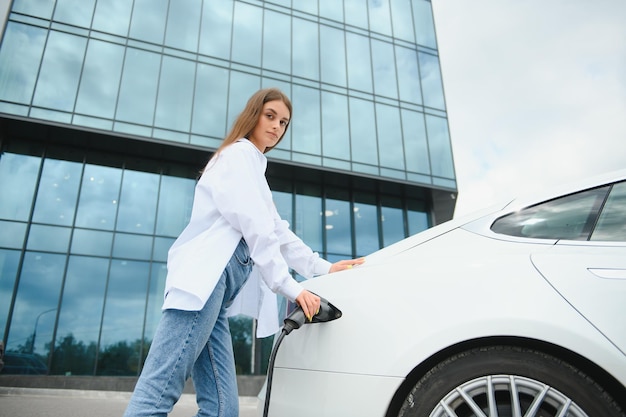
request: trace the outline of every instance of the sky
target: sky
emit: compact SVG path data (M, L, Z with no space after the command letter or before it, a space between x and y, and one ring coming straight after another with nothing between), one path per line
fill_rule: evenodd
M458 188L455 217L470 213L496 203L555 185L626 167L626 0L432 0Z

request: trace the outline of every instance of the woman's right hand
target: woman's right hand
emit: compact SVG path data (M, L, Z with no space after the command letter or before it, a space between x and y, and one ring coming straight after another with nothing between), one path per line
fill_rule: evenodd
M309 321L312 321L313 316L319 312L321 302L320 297L304 289L296 298L296 303L302 308L305 315Z

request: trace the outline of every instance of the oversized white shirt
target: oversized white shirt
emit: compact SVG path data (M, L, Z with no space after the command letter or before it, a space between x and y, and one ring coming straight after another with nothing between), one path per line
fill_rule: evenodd
M196 186L190 222L169 250L167 263L168 271L166 282L163 309L169 308L193 311L202 309L242 237L249 246L251 257L255 264L251 275L229 310L229 315L244 314L258 319L257 336L262 337L270 335L279 330L276 292L293 301L304 288L289 274L289 266L306 278L329 272L331 264L314 252L289 230L289 225L277 213L265 175L267 159L250 140L240 139L226 148L210 161Z

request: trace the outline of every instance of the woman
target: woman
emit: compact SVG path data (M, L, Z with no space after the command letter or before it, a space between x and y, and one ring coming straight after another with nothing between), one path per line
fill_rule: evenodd
M290 101L280 90L271 88L258 91L250 99L222 144L207 165L196 187L191 220L168 252L168 266L163 313L142 372L124 416L166 416L180 396L189 375L193 378L199 409L197 416L238 416L238 395L233 351L228 322L228 315L245 312L258 319L258 327L266 336L278 330L275 292L296 301L310 320L319 311L320 298L302 287L289 273L289 266L307 278L346 269L362 263L363 259L341 261L332 264L317 255L288 229L288 224L280 218L272 201L272 195L264 175L267 163L264 154L278 144L288 128L292 110Z

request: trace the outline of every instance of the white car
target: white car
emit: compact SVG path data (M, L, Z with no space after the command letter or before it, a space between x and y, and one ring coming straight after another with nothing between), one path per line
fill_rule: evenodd
M285 337L276 353L268 414L272 417L407 417L527 416L532 417L625 417L626 408L626 169L528 200L516 200L497 209L441 224L370 255L360 267L308 281L304 286L325 298L342 312L342 318L330 322L307 324Z

